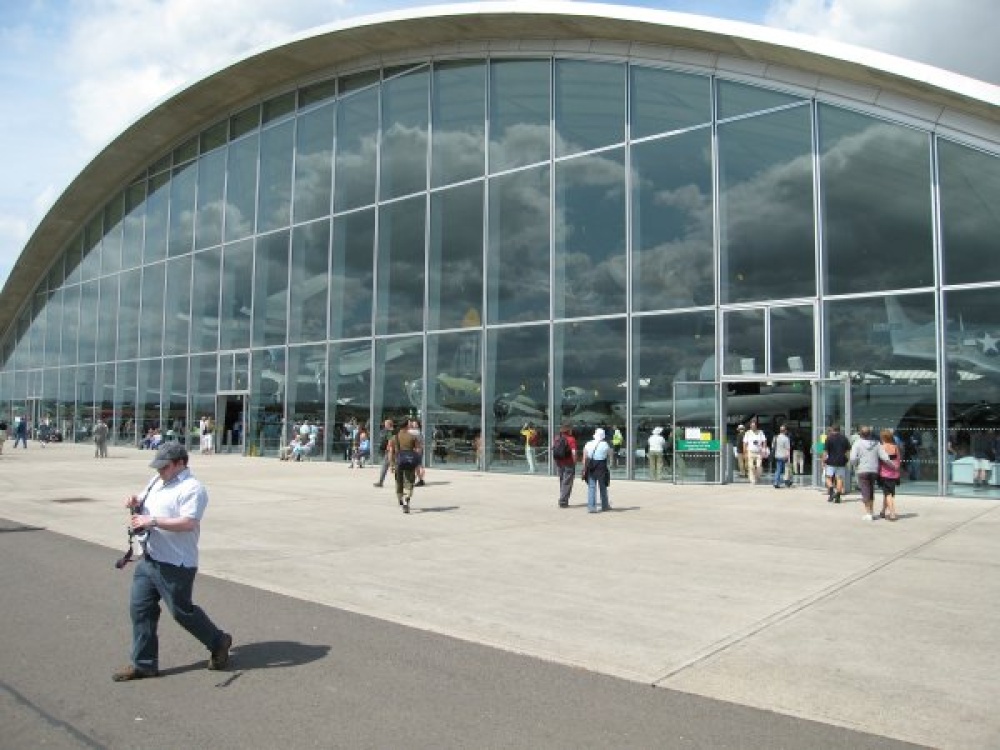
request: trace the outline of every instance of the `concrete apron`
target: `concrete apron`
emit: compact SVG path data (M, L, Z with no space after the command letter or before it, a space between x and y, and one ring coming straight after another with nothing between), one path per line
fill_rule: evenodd
M856 494L833 506L816 490L742 486L710 487L614 481L611 488L612 513L586 514L586 486L578 481L570 509L558 509L555 477L429 470L427 487L417 488L410 516L400 513L392 487L373 488L377 468L349 469L345 463L295 463L194 454L191 466L208 487L211 501L202 532L202 573L540 658L638 681L937 747L1000 747L1000 648L1000 583L995 552L1000 534L1000 502L899 496L900 521L864 522ZM149 475L150 452L112 447L110 459L96 462L90 445L55 445L12 451L9 441L0 462L7 486L0 504L0 516L108 546L108 576L125 545L123 496L141 489Z

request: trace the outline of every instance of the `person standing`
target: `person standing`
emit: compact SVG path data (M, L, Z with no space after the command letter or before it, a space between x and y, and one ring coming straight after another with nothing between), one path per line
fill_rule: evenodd
M611 464L613 468L617 468L624 444L624 439L623 434L617 424L613 429L611 441L612 451Z
M592 439L585 445L583 453L584 475L588 485L588 513L595 513L611 510L608 493L610 478L609 460L611 449L605 438L605 431L601 428L597 428ZM598 490L600 494L601 507L599 510L596 504Z
M881 443L878 450L879 465L878 472L883 492L883 502L880 517L893 521L897 520L895 500L896 490L901 472L902 458L902 452L895 440L892 430L885 429L880 432Z
M13 448L16 449L20 441L24 448L27 449L27 439L28 431L26 417L17 417L16 419L14 431L15 438Z
M4 444L9 437L8 432L8 424L5 419L0 418L0 455L2 455Z
M835 424L829 428L823 450L823 459L825 466L825 474L828 493L828 502L841 503L846 477L846 469L851 449L850 440L840 431L840 426Z
M379 449L382 456L382 464L379 479L373 486L382 488L390 466L389 444L393 437L393 421L390 419L385 419L383 424L382 431L380 438Z
M775 461L774 479L773 484L774 488L780 488L783 483L786 487L790 487L792 483L790 476L786 478L785 474L790 471L789 462L791 455L791 443L787 431L786 425L782 424L777 435L773 438L773 453Z
M188 451L176 441L161 445L150 465L158 474L142 494L126 497L126 506L132 511L131 528L136 532L148 532L143 556L136 565L130 593L130 613L132 624L131 663L113 673L113 681L120 682L156 677L160 674L157 629L162 601L177 622L209 650L208 668L214 670L226 669L233 637L217 627L203 610L191 600L199 561L198 548L201 522L208 502L207 491L188 469Z
M793 474L797 475L801 475L805 474L805 458L804 441L800 432L795 430L790 437L792 452L792 466Z
M736 438L734 442L734 450L737 461L737 466L740 476L747 478L747 465L744 441L746 433L744 424L738 424Z
M395 466L395 481L397 500L404 513L409 514L411 501L416 480L416 470L420 462L421 450L420 433L412 420L409 424L402 426L389 443L388 455Z
M103 419L99 419L95 425L93 431L93 438L95 445L95 458L107 458L108 454L107 445L109 433L109 429L106 423Z
M866 512L862 519L869 521L873 521L874 486L878 476L879 462L879 443L872 438L872 428L868 426L862 426L859 431L859 436L851 448L850 457L850 464L855 469L862 501Z
M756 484L763 471L763 453L767 443L766 435L758 428L757 420L751 420L750 424L743 437L743 444L748 476L751 484Z
M662 437L663 427L654 427L652 433L648 439L647 444L647 453L650 467L651 477L655 482L661 480L666 444L666 440Z
M556 467L560 490L558 504L560 508L569 508L569 502L572 491L576 468L576 455L578 447L570 426L564 423L560 428L559 433L552 445L552 454Z
M520 432L525 440L525 455L529 473L535 473L536 469L535 461L534 446L538 442L537 431L530 421L525 423Z

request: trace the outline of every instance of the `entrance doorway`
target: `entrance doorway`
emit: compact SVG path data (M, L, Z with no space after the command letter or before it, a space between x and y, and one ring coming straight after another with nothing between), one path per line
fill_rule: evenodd
M759 430L763 431L770 446L782 426L786 427L791 445L792 454L780 483L795 486L814 486L817 462L811 451L817 426L822 427L822 415L817 422L815 416L824 412L817 409L814 381L806 380L774 381L740 381L724 383L723 410L723 422L729 450L734 460L727 479L733 482L749 482L746 463L740 455L744 430L749 429L752 421L756 421ZM764 461L762 475L758 482L774 483L776 464L773 455Z
M248 403L248 394L241 393L221 393L217 395L216 418L216 424L221 426L221 430L217 437L219 442L218 451L221 452L245 454L245 428Z

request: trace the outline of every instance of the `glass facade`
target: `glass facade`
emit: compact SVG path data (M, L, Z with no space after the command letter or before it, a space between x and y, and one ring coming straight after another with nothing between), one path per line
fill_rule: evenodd
M345 457L351 428L414 415L422 420L431 464L444 468L546 473L552 432L567 423L584 439L598 426L623 434L615 475L650 480L645 441L660 426L674 449L701 440L718 462L703 473L696 456L667 457L665 479L676 465L719 482L733 479L726 453L737 423L756 416L767 433L786 423L810 441L826 427L815 418L810 385L840 380L848 393L838 414L852 424L892 429L906 446L903 491L1000 494L1000 317L993 302L1000 280L995 238L1000 232L1000 153L946 138L925 127L764 85L646 63L537 56L447 60L336 77L257 103L195 133L118 190L82 225L4 335L0 376L0 412L68 440L87 440L96 419L107 420L117 444L136 445L152 429L186 440L202 415L214 415L222 447L272 457L302 421L319 425L324 458Z

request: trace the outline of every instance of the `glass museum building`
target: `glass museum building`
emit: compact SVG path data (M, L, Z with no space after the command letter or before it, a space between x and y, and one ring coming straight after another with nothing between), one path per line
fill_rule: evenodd
M136 447L150 430L196 445L200 419L213 417L219 449L273 458L302 422L317 427L320 459L343 460L356 424L377 432L383 419L419 418L427 441L426 463L442 470L514 472L552 471L551 438L565 424L583 441L598 427L621 434L614 473L624 479L651 480L647 440L657 426L669 440L660 482L743 482L731 452L740 426L756 418L769 437L784 423L805 457L796 483L818 483L817 451L829 425L890 429L905 449L903 493L1000 496L1000 88L887 55L746 24L636 8L541 2L467 4L384 14L317 29L231 63L160 102L107 145L68 186L28 240L0 296L0 412L10 425L26 419L31 437L87 442L97 420L109 424L113 444Z

